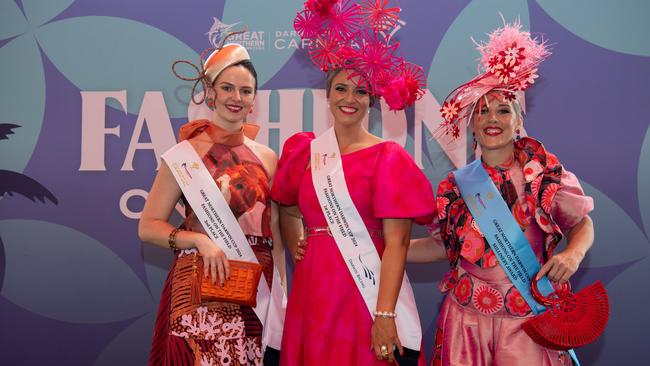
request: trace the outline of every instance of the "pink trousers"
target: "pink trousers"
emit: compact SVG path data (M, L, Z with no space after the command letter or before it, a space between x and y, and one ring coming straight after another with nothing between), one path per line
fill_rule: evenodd
M567 352L548 349L534 342L521 328L521 324L531 317L530 308L522 304L523 298L513 296L512 285L503 271L499 266L486 269L464 263L459 270L459 279L457 287L451 290L444 302L439 317L432 366L444 365L457 366L550 366L571 365L572 361Z

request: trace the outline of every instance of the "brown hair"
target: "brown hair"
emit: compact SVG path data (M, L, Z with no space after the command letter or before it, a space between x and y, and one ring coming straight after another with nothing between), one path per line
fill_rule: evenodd
M251 61L249 60L242 60L230 65L223 70L221 72L215 79L215 83L216 82L220 75L227 69L232 67L239 66L243 67L250 72L254 79L254 90L256 95L258 88L258 86L257 73Z
M346 68L341 67L339 68L331 69L327 72L326 83L326 96L329 98L333 80L341 71L346 70ZM370 99L369 104L370 108L374 105L376 98L370 89L369 91L368 89L368 94Z

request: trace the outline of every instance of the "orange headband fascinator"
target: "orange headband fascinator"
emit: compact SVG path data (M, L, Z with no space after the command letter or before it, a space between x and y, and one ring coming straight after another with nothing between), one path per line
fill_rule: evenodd
M206 98L208 89L213 89L213 83L221 72L228 67L245 60L250 60L249 52L243 46L234 43L226 44L227 39L234 35L246 32L248 28L244 27L243 31L231 32L224 36L222 41L201 52L199 67L188 60L177 60L172 65L172 71L176 77L182 80L194 82L191 92L192 103L201 104L205 101L209 103L211 98ZM192 77L184 77L177 72L176 67L179 63L188 65L196 71L196 76ZM196 88L200 83L203 90L203 92L199 99L197 99ZM208 57L203 62L205 54L212 51Z

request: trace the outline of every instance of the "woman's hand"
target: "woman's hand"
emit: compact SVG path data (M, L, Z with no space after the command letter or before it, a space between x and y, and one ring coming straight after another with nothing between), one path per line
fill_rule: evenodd
M569 279L577 270L584 256L584 255L578 252L567 249L552 256L549 261L543 265L537 276L538 279L545 275L553 282L561 284L569 280Z
M299 239L297 245L296 250L294 258L294 262L296 263L300 261L305 258L304 257L306 252L307 241L303 239Z
M554 255L543 265L537 276L538 279L545 275L552 281L562 284L567 281L575 273L586 254L593 244L594 234L593 222L589 216L585 216L582 220L570 229L567 234L567 238L568 242L565 250Z
M201 235L195 244L203 259L204 269L204 273L206 277L210 276L212 284L215 284L218 277L219 280L219 285L223 287L225 280L230 278L230 267L229 262L223 250L213 243L207 235Z
M395 346L399 351L400 355L403 355L403 348L397 334L397 330L394 318L376 317L373 323L371 331L371 346L374 353L378 360L388 360L391 364L394 360L394 352Z

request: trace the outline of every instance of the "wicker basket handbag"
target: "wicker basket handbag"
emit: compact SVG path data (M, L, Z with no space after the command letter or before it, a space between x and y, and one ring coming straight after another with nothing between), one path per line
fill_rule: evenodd
M201 256L197 256L197 285L200 289L200 298L201 302L209 302L213 301L226 302L252 307L256 307L256 299L258 286L262 273L262 264L243 261L229 260L230 268L230 278L224 281L223 287L219 286L220 279L216 278L216 283L213 284L210 278L204 275L203 266L203 261Z
M558 350L566 350L585 345L592 342L602 334L608 321L609 315L609 306L607 293L602 283L598 281L584 288L576 293L572 293L566 282L563 288L554 292L548 296L543 296L537 287L537 282L535 278L531 284L531 291L535 300L547 307L547 311L528 320L521 325L524 330L536 343L548 348Z
M204 277L203 262L202 258L198 252L180 256L176 261L172 274L171 309L171 319L176 319L203 304L211 302L223 302L253 307L256 306L257 289L262 273L262 266L258 263L230 260L231 275L230 279L225 281L223 287L218 286L219 278L214 286L208 277Z

